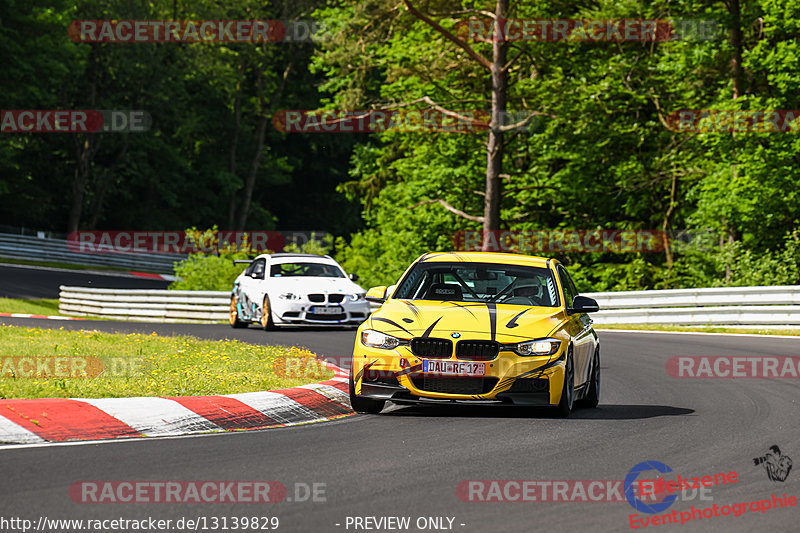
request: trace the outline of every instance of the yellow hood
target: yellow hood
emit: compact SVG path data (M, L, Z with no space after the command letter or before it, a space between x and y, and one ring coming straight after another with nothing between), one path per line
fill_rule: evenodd
M464 339L491 339L503 343L517 342L521 339L541 338L549 335L566 318L563 309L548 307L529 307L518 305L480 303L476 302L446 302L415 300L417 301L390 299L384 303L380 309L370 316L369 327L405 339L423 336L439 338L451 338L451 334L455 332L460 333Z

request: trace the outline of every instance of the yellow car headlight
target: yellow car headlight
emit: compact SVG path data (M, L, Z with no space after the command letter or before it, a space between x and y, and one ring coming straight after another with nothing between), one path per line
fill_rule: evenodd
M391 349L395 348L400 344L400 340L394 337L378 331L369 329L366 329L361 333L360 340L362 344L369 347L385 349Z
M521 342L515 345L513 349L519 356L544 356L551 355L557 352L561 344L561 340L550 338Z

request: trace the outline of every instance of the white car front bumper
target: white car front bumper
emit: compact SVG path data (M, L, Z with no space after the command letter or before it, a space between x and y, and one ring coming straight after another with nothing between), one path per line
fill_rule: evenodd
M306 300L284 300L276 297L275 301L271 299L273 319L274 323L284 325L292 324L299 325L319 325L324 326L357 325L364 321L371 312L369 302L365 301L344 301L340 303L319 303Z

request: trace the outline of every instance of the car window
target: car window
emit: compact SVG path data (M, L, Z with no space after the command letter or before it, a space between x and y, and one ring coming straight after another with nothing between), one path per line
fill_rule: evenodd
M337 266L323 263L304 262L300 263L283 263L273 264L270 269L270 277L318 277L341 278L345 277L344 273Z
M559 300L551 271L546 268L495 264L471 263L462 263L425 262L416 264L400 283L394 293L392 298L450 301L475 302L554 307L558 305Z
M264 258L254 261L253 268L252 272L254 279L264 279L264 277L266 262Z
M574 284L565 269L565 268L560 265L559 264L558 269L559 276L564 294L566 307L572 307L573 300L576 295Z

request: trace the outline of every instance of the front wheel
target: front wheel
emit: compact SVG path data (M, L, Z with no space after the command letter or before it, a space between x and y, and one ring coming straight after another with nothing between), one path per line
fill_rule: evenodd
M584 399L580 403L581 407L593 408L597 406L599 402L600 376L600 370L599 347L598 347L595 352L592 364L592 371L588 390Z
M230 309L229 322L232 328L238 329L239 328L247 328L247 323L240 320L238 312L238 302L236 297L232 295L230 305Z
M271 308L269 300L269 297L265 295L263 303L262 311L262 315L260 323L265 330L274 330L275 326L272 317Z
M565 418L569 416L572 410L574 401L574 369L571 350L567 355L565 368L564 381L560 402L556 409L556 412L558 416Z
M385 401L375 400L360 397L355 394L355 389L352 371L349 380L349 392L351 407L356 413L369 414L376 414L381 412L385 404Z

